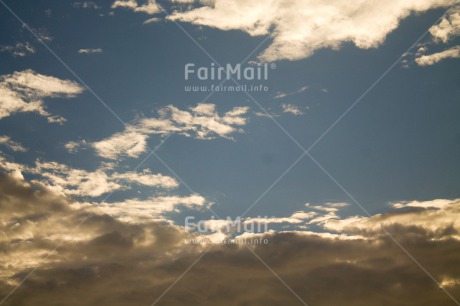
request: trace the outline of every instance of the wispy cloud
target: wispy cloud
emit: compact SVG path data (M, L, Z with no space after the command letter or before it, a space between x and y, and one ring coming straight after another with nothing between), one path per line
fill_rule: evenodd
M303 115L304 113L299 106L298 106L291 104L282 104L281 106L283 110L284 113L288 113L296 116Z
M117 0L111 5L112 9L121 8L123 8L131 10L135 12L140 12L148 14L155 14L160 12L161 11L157 4L155 0L146 0L144 4L139 5L139 3L135 0Z
M453 38L460 35L460 4L449 9L446 14L439 23L431 27L429 30L430 33L436 41L440 41L441 42L446 43Z
M49 122L56 122L61 123L66 120L62 117L50 115L45 109L43 99L48 98L72 98L82 93L84 89L78 83L68 80L63 80L50 76L42 75L31 70L25 70L20 72L15 72L11 74L0 76L0 119L19 112L34 112L47 118Z
M152 174L147 168L143 173L131 172L119 173L102 168L97 169L94 171L88 171L81 169L75 169L65 165L54 162L43 162L37 161L35 167L27 169L26 172L35 173L44 179L39 181L46 184L49 188L66 195L73 196L82 196L97 197L116 190L126 190L131 188L126 183L132 183L152 187L159 187L169 189L176 188L180 185L174 178L161 174Z
M79 49L78 52L80 54L98 54L103 52L103 49L99 48L95 48L97 49Z
M148 19L143 22L143 24L146 24L157 23L161 21L161 19L157 17L153 17L153 18Z
M176 179L166 175L158 173L152 173L149 169L145 169L141 172L127 171L129 172L121 172L117 171L112 167L108 167L104 165L92 171L75 168L56 162L52 162L36 161L34 166L28 166L9 161L0 155L0 168L7 172L16 173L17 176L22 177L22 173L32 174L37 178L32 181L58 193L66 196L85 197L97 197L118 190L130 190L132 184L170 190L179 187L179 183Z
M436 53L428 55L423 55L415 59L416 63L421 66L427 66L435 64L445 59L452 58L460 58L460 46L456 46L446 50Z
M110 159L116 159L122 156L136 157L147 150L147 140L150 135L165 135L173 133L204 140L209 140L218 137L230 139L234 133L242 132L241 127L245 125L248 119L244 116L248 111L249 107L236 107L220 116L217 112L215 104L209 104L199 103L195 107L191 107L187 110L181 110L174 106L170 105L160 109L157 118L141 118L134 123L127 126L124 131L115 134L106 139L89 144L95 149L99 156ZM74 142L71 143L73 148Z
M435 24L428 30L431 35L431 40L419 45L419 47L415 53L416 54L411 53L405 54L405 58L401 62L403 68L409 68L411 62L412 62L411 58L415 58L415 63L421 66L428 66L433 65L443 60L451 58L460 58L460 46L448 46L449 42L460 35L460 5L456 5L447 10L447 11L439 23ZM431 54L427 54L434 45L444 45L445 50L439 51Z
M35 53L36 51L34 47L28 42L23 43L19 42L18 42L14 45L4 45L0 46L0 52L7 52L16 57L24 57Z
M309 89L309 86L302 86L296 90L288 93L282 92L277 92L275 96L272 98L276 99L280 99L284 98L288 96L295 95L304 92Z
M91 1L77 1L72 3L72 6L76 8L91 9L97 10L101 9L101 6L97 5L95 2Z
M15 141L14 141L8 136L0 135L0 145L4 145L5 146L9 149L16 152L23 152L27 151L27 148L26 148L19 143Z
M123 202L105 203L98 206L95 210L111 216L121 221L131 223L144 223L155 218L161 218L163 214L175 211L177 212L179 207L185 207L189 209L199 209L203 208L208 204L205 198L199 195L196 194L188 196L157 196L145 200L133 199L129 199Z

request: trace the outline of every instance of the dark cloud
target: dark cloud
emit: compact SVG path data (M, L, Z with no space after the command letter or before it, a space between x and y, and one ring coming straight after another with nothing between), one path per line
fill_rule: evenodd
M176 226L154 222L139 224L124 223L88 208L90 204L79 203L26 183L19 178L4 174L0 176L1 239L0 255L1 277L0 294L5 297L32 269L38 268L3 305L151 305L200 255L206 246L183 244L188 235ZM300 301L254 256L249 247L255 252L310 306L341 305L365 306L386 305L456 305L389 237L370 231L361 230L358 236L321 234L301 232L268 233L263 237L269 240L269 245L213 245L201 260L155 305L301 305ZM401 243L456 299L460 299L460 245L456 224L446 228L441 221L433 224L440 228L435 230L432 224L423 225L420 220L430 213L441 216L441 210L414 209L409 212L395 213L362 220L360 226L370 228L382 220L394 220L391 231ZM419 216L416 226L397 222Z

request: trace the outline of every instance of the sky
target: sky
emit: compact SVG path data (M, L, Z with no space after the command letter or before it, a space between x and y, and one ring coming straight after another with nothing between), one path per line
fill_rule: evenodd
M0 305L190 305L335 305L344 300L353 305L460 305L460 222L460 86L460 2L453 0L386 1L254 0L200 0L20 1L0 0Z

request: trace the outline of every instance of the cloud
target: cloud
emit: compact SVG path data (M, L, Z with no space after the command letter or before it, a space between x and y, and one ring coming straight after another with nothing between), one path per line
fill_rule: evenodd
M124 132L114 134L114 135L104 140L93 143L92 146L95 149L99 156L110 159L116 159L121 156L138 157L139 155L147 150L147 140L148 136L134 130L132 131L125 130Z
M304 114L302 110L297 106L292 104L285 104L285 103L281 105L284 113L289 113L296 116L302 115Z
M18 42L14 45L4 45L0 46L0 52L7 52L16 57L24 57L35 53L36 51L35 49L30 43L26 42L24 43Z
M338 1L332 2L308 0L285 0L281 1L269 0L239 0L230 2L223 0L213 0L202 3L203 6L185 11L176 11L166 19L191 23L195 25L212 27L222 30L241 30L252 36L270 35L273 39L271 45L260 54L259 58L264 61L291 60L299 60L311 56L316 50L324 48L338 49L343 43L351 42L359 48L365 49L377 47L383 43L387 35L397 28L400 21L414 12L423 12L433 8L446 7L457 2L453 0L426 0L416 1L392 0L377 3L371 0L367 0L350 3L349 1Z
M102 168L96 170L92 172L80 169L74 169L62 164L54 162L36 162L36 167L30 170L30 172L37 174L45 179L43 182L51 189L66 195L75 196L84 196L97 197L116 190L129 189L126 183L132 183L152 187L159 187L169 189L176 188L180 185L174 178L160 174L152 174L149 169L142 173L132 172L119 173L115 172L109 172Z
M135 12L140 12L152 15L160 12L161 11L159 7L156 3L155 0L146 0L144 4L140 5L138 3L136 0L117 0L112 4L111 8L114 9L119 8L123 8L131 10Z
M292 92L287 93L283 92L277 92L275 96L272 98L277 99L281 99L286 97L289 96L301 93L306 91L309 87L310 86L303 86Z
M406 208L433 208L442 209L447 207L455 202L455 200L439 199L435 199L437 200L423 201L410 201L391 203L392 207L397 209Z
M156 17L155 17L148 19L143 22L143 24L157 23L161 21L161 19Z
M103 49L99 48L95 49L79 49L78 52L80 54L95 54L102 53L103 51Z
M97 10L102 8L100 7L102 6L97 5L95 2L91 1L75 1L77 2L73 2L72 6L76 8L91 9Z
M193 236L175 225L148 219L148 213L140 214L142 222L127 222L104 213L105 205L100 211L96 205L74 202L49 190L29 185L17 178L0 173L0 267L0 293L5 297L32 269L36 269L19 289L9 297L4 305L47 305L77 303L83 305L99 304L122 305L151 305L195 262L207 246L185 243ZM272 232L259 235L241 235L238 239L252 244L212 245L206 254L160 299L159 304L173 305L293 305L300 302L254 255L248 248L255 252L300 298L310 305L340 305L344 300L351 305L449 305L454 303L420 268L387 237L372 235L350 239L342 234L320 233L302 231ZM460 260L458 256L460 240L452 239L452 231L441 231L436 239L424 231L415 232L410 222L405 221L397 231L404 246L454 298L458 299L460 290ZM377 215L370 218L377 225L379 220L406 215L403 211L384 216ZM440 210L413 210L408 218L441 211ZM448 209L458 220L458 202ZM268 239L268 245L253 243L258 239ZM126 205L126 209L134 211L138 208Z
M174 189L180 186L178 181L172 177L158 173L156 174L152 173L150 169L146 169L141 172L136 172L130 171L121 173L114 170L113 167L100 167L93 171L73 168L63 164L55 162L48 162L36 161L34 166L32 167L11 162L0 155L0 168L12 173L16 173L16 177L23 177L22 173L32 174L38 177L32 182L45 186L56 193L68 196L81 197L98 197L111 192L119 190L129 190L132 184L165 189Z
M204 208L207 203L206 199L199 195L195 194L188 196L157 196L145 200L131 199L122 202L108 203L103 203L97 206L96 211L109 215L118 220L130 223L143 223L150 220L156 220L161 219L164 213L173 212L179 212L178 207L185 207L191 209L199 209Z
M420 66L427 66L435 64L445 59L452 58L460 58L460 46L457 45L448 47L445 50L430 54L426 54L433 44L447 44L454 38L460 35L460 5L456 5L447 10L447 11L439 23L435 24L428 30L431 35L431 40L421 45L414 55L415 57L415 62ZM407 58L401 61L403 68L409 68L409 60ZM409 53L404 56L412 56L412 53Z
M442 20L436 25L432 26L429 30L430 33L436 41L440 41L446 43L451 39L455 37L460 35L460 4L449 9L446 13Z
M277 92L275 96L272 98L276 99L280 99L285 97L289 95L288 94L283 92Z
M198 103L195 107L191 107L187 110L181 110L172 105L161 108L158 112L158 118L141 118L134 123L127 126L124 131L117 133L106 139L89 144L95 149L99 156L110 159L116 159L123 156L136 157L147 150L147 140L150 135L167 135L173 133L198 139L209 140L218 137L230 139L232 134L243 131L239 128L247 123L247 118L243 117L248 111L249 107L236 107L222 115L218 115L215 104Z
M152 187L156 187L160 186L164 188L178 188L179 184L176 179L171 177L160 174L151 174L150 170L146 170L141 174L132 171L123 173L114 173L112 176L113 179L118 180L124 180L130 182Z
M440 52L428 55L423 55L415 59L415 62L420 66L427 66L435 64L445 59L452 58L460 58L460 46L456 46L446 50Z
M46 28L35 28L28 25L29 30L30 29L34 32L37 37L39 41L46 42L50 42L54 40L54 38L49 32ZM25 25L23 25L23 28L25 28Z
M5 146L9 149L16 152L26 152L27 150L27 148L26 148L19 143L15 141L11 140L12 139L8 136L1 136L0 134L0 145L4 145Z
M396 237L402 237L402 239L407 239L418 236L428 237L433 240L452 239L460 240L460 224L459 220L460 208L460 200L456 199L449 200L445 199L438 199L424 202L416 201L410 201L398 203L393 203L392 206L399 209L404 208L411 208L408 210L376 215L369 217L355 216L344 219L329 220L323 223L325 229L342 233L356 235L364 235L370 237L375 237L387 234L381 229L383 228Z
M81 141L71 141L65 144L64 146L69 153L76 153L81 148L83 148L89 144L84 140Z
M20 112L34 112L47 118L49 122L58 122L62 123L65 119L61 117L52 115L47 112L44 106L43 98L72 98L82 93L84 89L78 83L68 80L63 80L50 76L42 75L31 70L25 70L20 72L15 72L11 74L0 76L0 119L7 117Z

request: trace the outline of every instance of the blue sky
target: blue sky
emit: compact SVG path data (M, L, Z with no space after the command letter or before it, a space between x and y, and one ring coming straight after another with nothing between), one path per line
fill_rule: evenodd
M241 280L233 274L234 263L245 265L252 262L241 248L189 246L182 241L203 234L183 232L187 215L206 223L211 230L206 236L217 244L228 239L267 237L274 243L268 249L254 247L250 252L260 254L292 284L299 301L313 299L315 305L335 305L344 297L327 295L332 277L355 305L377 305L375 299L352 293L379 291L383 285L366 280L361 269L369 269L372 278L385 280L385 294L408 306L407 296L416 294L412 305L446 305L459 299L460 271L455 270L459 237L460 157L460 6L456 0L384 1L216 0L0 1L0 209L0 233L6 256L0 258L5 286L0 286L2 303L60 304L72 291L67 269L90 269L103 285L89 288L87 304L92 306L111 281L98 273L113 264L128 268L118 278L130 284L139 282L139 274L150 276L145 287L161 298L164 284L157 276L174 279L200 254L210 252L200 277L211 279L210 291L218 295L222 288L214 284L213 264L228 272L229 292L245 293L234 300L222 300L214 305L266 304L265 290L247 297ZM266 67L267 79L199 79L196 73L185 79L188 63L196 70L240 65L242 71ZM31 279L30 289L49 277L64 290L10 297L29 277L30 269L43 279ZM224 232L227 219L241 216L243 224L268 224L269 233ZM191 288L200 284L191 278L165 300L168 305L181 305ZM134 289L118 282L110 305L126 305L123 301ZM277 305L293 303L283 293L268 291ZM399 277L381 269L381 264L408 273ZM350 290L347 273L364 283ZM66 259L58 262L53 255L61 245ZM184 300L207 306L199 294ZM256 270L249 277L258 277L270 289L270 282ZM142 292L135 304L151 302ZM446 257L429 255L431 251L440 249ZM209 90L219 85L228 86L217 91ZM243 84L247 90L230 90ZM380 264L386 256L395 260ZM429 282L420 281L420 272ZM314 289L304 291L304 283Z
M192 190L214 203L215 211L226 216L236 217L256 200L303 152L286 134L287 132L305 148L315 142L363 93L367 93L353 109L316 144L310 153L372 213L387 211L389 202L457 197L460 170L458 137L460 128L457 116L459 109L458 72L456 59L447 59L433 65L420 66L415 61L417 50L427 45L432 53L457 45L454 36L445 43L436 42L429 32L410 50L411 45L438 21L446 9L442 7L402 19L396 29L388 32L381 43L370 48L361 48L345 40L335 49L319 48L298 60L275 59L276 69L269 69L269 79L246 84L266 85L267 91L250 93L214 92L205 103L214 104L218 113L222 114L236 107L248 107L240 133L204 140L172 133L158 151L159 155ZM264 35L252 37L243 31L234 30L224 31L216 28L164 20L164 12L151 15L112 5L38 1L26 6L10 2L11 8L39 35L46 35L45 42L100 98L124 123L131 124L141 117L156 117L158 110L169 105L185 110L202 102L210 92L185 92L186 85L218 85L219 81L184 80L184 66L191 62L197 67L210 67L213 58L221 65L235 65L252 53L245 63L263 61L260 56L270 45L270 39ZM5 152L18 162L32 166L36 160L55 162L91 172L96 171L105 162L113 162L118 172L134 168L149 152L112 159L102 158L90 148L82 148L73 154L66 151L65 144L76 141L97 142L123 130L123 124L82 84L82 92L70 99L64 98L45 99L46 110L67 119L65 123L52 123L33 112L16 113L1 119L0 124L4 135L28 148L27 152ZM306 155L250 212L250 216L263 215L285 217L302 208L305 203L351 202L350 198ZM35 52L19 57L6 50L2 53L2 76L29 68L39 74L79 83L74 75L7 11L2 9L2 40L5 47L27 42ZM156 192L145 186L137 186L136 190L115 191L107 201L116 202L134 197L147 198ZM138 170L146 169L169 176L175 176L152 155ZM370 91L365 92L405 51L409 52ZM152 149L165 138L165 134L148 137L147 145ZM181 183L177 190L164 192L171 194L190 194ZM362 214L358 206L347 208L346 215ZM266 111L282 126L285 132L269 118L260 115ZM164 3L169 12L181 7ZM142 24L154 15L159 21ZM94 53L82 53L81 49L93 49ZM229 79L223 85L236 85Z

